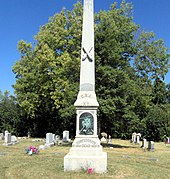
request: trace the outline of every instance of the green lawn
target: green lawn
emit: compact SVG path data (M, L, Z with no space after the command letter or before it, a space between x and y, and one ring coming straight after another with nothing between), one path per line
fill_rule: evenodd
M147 151L145 152L141 149L139 145L132 144L128 141L115 139L113 141L113 148L105 147L102 149L108 153L108 172L104 174L89 174L83 171L77 172L63 172L63 160L64 156L68 153L70 147L64 146L55 146L45 150L41 150L39 154L31 156L25 154L25 148L31 145L38 147L40 145L45 143L41 142L34 142L30 139L23 139L18 144L11 146L3 146L3 141L0 141L0 179L21 179L50 179L81 178L85 179L90 178L100 178L131 179L166 179L170 178L170 146L167 146L163 143L155 143L155 151L151 152Z

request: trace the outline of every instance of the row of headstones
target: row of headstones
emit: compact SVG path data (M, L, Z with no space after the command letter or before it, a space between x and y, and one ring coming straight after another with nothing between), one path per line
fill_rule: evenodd
M154 151L154 141L148 141L148 148L147 145L147 140L145 139L143 139L141 149L142 147L145 151L147 149L151 151ZM141 134L139 133L135 133L135 131L132 135L132 137L131 142L136 144L140 144L140 142Z
M52 133L46 133L46 140L45 145L42 145L38 147L41 149L45 149L55 145L59 144L59 142L60 140L61 142L60 137L59 135L56 135ZM69 136L69 131L63 131L63 138L62 142L69 142L70 141Z
M143 139L141 149L142 147L145 151L146 149L150 151L154 151L154 141L150 141L146 142L148 141L145 139ZM147 148L147 143L148 143L148 147Z
M132 137L131 142L136 144L140 144L140 142L141 134L139 133L135 133L135 131L132 135Z
M57 143L60 139L60 136L58 135L56 135L52 133L47 133L46 136L46 144L48 145ZM61 141L65 142L69 142L70 141L69 136L69 131L63 131L63 140Z
M6 130L3 135L3 133L0 133L0 140L4 140L4 144L2 145L13 145L17 143L17 139L15 135L11 135L11 133L10 133Z
M110 134L107 140L107 136L103 136L103 134L101 140L100 138L101 143L105 143L112 144L112 140Z

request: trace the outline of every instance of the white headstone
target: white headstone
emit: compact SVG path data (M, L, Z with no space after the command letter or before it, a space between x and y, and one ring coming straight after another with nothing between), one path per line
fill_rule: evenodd
M137 141L136 137L136 133L135 131L132 135L132 142L135 143L136 143L136 139Z
M142 146L143 149L146 149L147 147L147 140L145 139L143 139Z
M64 142L68 142L69 140L69 131L63 131L63 140Z
M53 141L55 144L55 134L51 135L53 136Z
M5 144L11 144L11 133L6 132L5 135Z
M151 151L154 151L155 147L154 146L154 141L151 141Z
M106 138L104 137L102 137L101 140L101 142L107 142Z
M112 140L110 135L109 134L108 144L112 144Z
M7 133L10 133L6 130L5 130L4 135L5 137Z
M136 135L136 143L139 144L140 144L140 140L141 134L139 133L137 134Z
M54 145L53 138L53 134L51 133L47 133L46 136L46 145L51 145L49 146Z
M11 142L16 143L17 141L17 137L14 135L12 135L11 138Z

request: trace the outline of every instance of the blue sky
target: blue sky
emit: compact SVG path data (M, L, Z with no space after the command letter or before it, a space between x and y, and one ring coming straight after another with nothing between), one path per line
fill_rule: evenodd
M13 89L10 85L15 84L15 76L12 71L12 66L21 58L17 50L17 42L23 39L28 42L34 42L34 37L38 32L40 27L48 22L49 17L53 16L55 13L60 12L63 7L70 10L72 9L77 0L0 0L0 89L3 93L6 90L10 91L11 94L13 94ZM157 39L163 38L167 48L170 48L170 9L170 0L126 0L127 2L131 2L134 6L134 21L136 24L140 24L142 29L146 31L153 31L156 35ZM116 0L95 0L95 11L108 10L110 6ZM165 80L166 83L170 83L170 71ZM121 0L116 1L120 4Z

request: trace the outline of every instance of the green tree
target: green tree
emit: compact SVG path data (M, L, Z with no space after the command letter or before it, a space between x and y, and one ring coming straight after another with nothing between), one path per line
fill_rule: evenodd
M167 54L168 50L164 45L164 41L162 39L156 40L155 34L152 32L146 33L148 32L142 32L138 37L136 41L136 46L138 50L137 51L135 56L134 57L134 67L136 71L140 76L144 78L153 80L157 79L164 80L164 78L170 66L168 65L170 55L168 52Z
M158 78L156 78L153 85L153 103L156 104L163 104L167 103L167 92L165 82L164 82Z
M14 65L13 70L16 75L17 81L14 87L16 95L25 116L25 114L30 122L29 127L32 134L42 136L48 131L61 133L64 128L69 129L71 119L75 121L75 113L73 104L78 92L79 74L78 75L79 67L79 59L81 39L81 28L82 18L82 8L80 3L78 3L72 12L63 10L58 14L51 18L47 24L41 27L40 31L35 38L37 43L33 50L31 44L21 41L19 42L18 47L21 54L21 60Z
M169 103L170 103L170 84L167 84L166 87L167 94L166 95L166 102Z
M169 137L170 133L170 112L169 114L170 105L168 104L164 105L153 105L147 115L144 121L146 125L146 129L147 129L144 135L149 140L159 141L162 140L162 142L165 138L165 136Z
M20 109L18 103L16 102L16 98L14 96L10 95L8 91L5 91L4 94L0 91L0 131L2 131L7 130L16 135L17 135L17 124L19 123L20 119Z
M159 96L159 103L163 102L161 95L161 82L156 87L153 93L153 80L160 79L162 82L164 77L168 70L168 64L169 56L162 40L155 40L155 34L142 32L137 36L140 27L133 22L132 9L132 4L123 1L119 9L116 3L112 4L109 11L100 11L95 17L95 47L96 69L96 91L100 107L98 113L98 118L101 130L117 137L128 138L134 130L144 133L146 125L145 119L152 106L153 101L157 99L156 96ZM59 13L50 18L48 23L41 27L39 32L35 37L36 43L34 49L30 43L19 41L18 48L21 54L21 59L14 65L13 70L16 75L17 80L14 86L15 93L24 115L27 119L30 130L36 135L44 135L48 131L61 133L65 129L72 129L71 133L74 137L76 118L75 109L73 105L76 99L79 87L80 55L81 48L82 6L79 1L71 12L64 9Z

